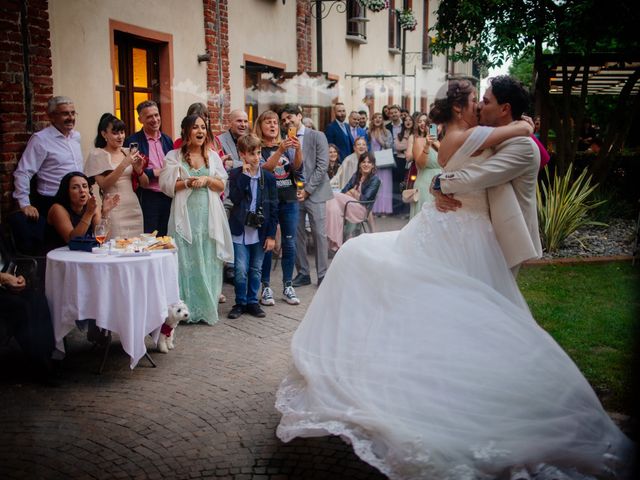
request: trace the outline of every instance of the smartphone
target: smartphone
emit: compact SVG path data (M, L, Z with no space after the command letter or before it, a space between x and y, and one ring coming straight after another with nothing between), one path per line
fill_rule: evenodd
M288 129L288 134L287 134L289 138L295 139L297 135L297 130L295 126L290 126Z
M133 154L138 151L138 143L136 142L131 142L129 146L130 152L132 154Z
M437 138L438 133L437 130L437 125L434 123L432 123L429 128L429 135Z

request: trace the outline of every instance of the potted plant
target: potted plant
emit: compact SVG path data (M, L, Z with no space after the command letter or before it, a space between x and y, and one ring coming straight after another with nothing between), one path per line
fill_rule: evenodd
M389 7L388 0L358 0L360 4L363 8L367 8L373 12L379 12Z
M397 14L399 23L401 28L406 30L413 31L416 29L418 23L416 17L411 9L399 10L401 9L396 9Z

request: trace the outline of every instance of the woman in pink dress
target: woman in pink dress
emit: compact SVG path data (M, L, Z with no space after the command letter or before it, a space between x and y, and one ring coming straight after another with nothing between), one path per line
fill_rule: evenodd
M359 156L357 171L341 192L334 193L334 198L326 202L326 228L330 249L335 252L343 245L343 231L345 215L345 205L351 201L370 201L376 198L381 182L376 173L375 155L371 152L365 152ZM347 207L346 216L347 221L354 223L362 222L368 216L368 210L364 204L352 203Z

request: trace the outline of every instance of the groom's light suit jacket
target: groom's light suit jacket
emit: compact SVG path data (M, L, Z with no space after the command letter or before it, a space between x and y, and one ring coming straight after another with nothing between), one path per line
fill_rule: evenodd
M487 188L491 221L497 238L509 267L512 268L529 259L541 257L542 252L538 224L536 193L536 185L540 161L539 149L530 137L515 137L504 142L497 146L493 155L488 157L457 171L444 173L441 177L441 192L448 194L462 194Z

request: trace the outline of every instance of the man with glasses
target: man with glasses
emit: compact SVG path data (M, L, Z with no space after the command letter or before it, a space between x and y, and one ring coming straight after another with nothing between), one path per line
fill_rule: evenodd
M47 106L47 112L51 125L33 134L29 141L14 173L14 189L13 196L19 204L20 209L29 220L35 222L46 219L49 208L53 203L53 199L58 189L61 178L70 171L83 171L83 160L79 133L74 129L76 120L76 113L73 101L69 97L57 96L49 100ZM37 192L31 192L31 178L37 174Z

